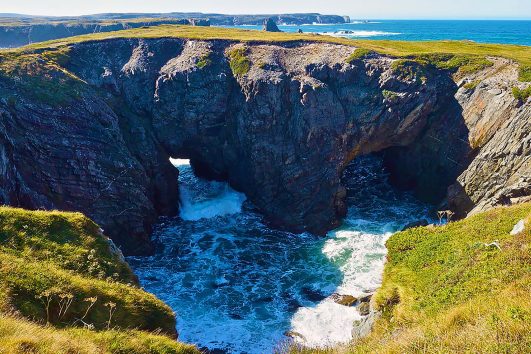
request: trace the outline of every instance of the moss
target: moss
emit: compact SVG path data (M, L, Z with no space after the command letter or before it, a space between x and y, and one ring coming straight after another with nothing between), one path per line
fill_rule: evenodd
M48 322L56 327L67 328L89 324L96 329L105 329L110 326L114 328L156 331L173 335L175 331L175 318L171 309L154 296L135 286L135 277L126 263L110 250L108 242L101 233L98 226L80 213L29 211L0 206L0 311L14 311L28 319L39 322ZM115 311L109 324L109 303L113 303Z
M426 71L425 64L416 60L408 59L400 59L394 61L391 65L391 69L393 73L404 79L415 81L425 81Z
M230 61L230 66L234 76L236 77L240 77L248 73L250 69L251 64L250 60L246 57L246 48L237 48L231 50L228 54Z
M387 90L383 90L382 93L385 98L391 101L395 101L399 97L397 93L393 91Z
M519 81L524 82L531 82L531 65L520 65L519 70Z
M464 88L468 90L474 90L481 82L481 80L476 80L469 82L463 85Z
M527 100L531 95L531 86L526 87L528 88L522 89L521 89L517 87L513 87L512 90L513 96L518 100L522 102L526 102Z
M37 101L43 103L53 106L61 106L69 104L79 98L81 94L86 88L84 82L66 70L62 65L66 65L68 61L68 48L64 47L59 50L47 50L40 53L24 53L26 52L14 53L9 52L3 53L0 52L0 79L24 93L25 96Z
M355 50L346 60L347 63L350 64L355 61L363 59L374 53L372 50L361 48L359 48Z
M209 54L206 54L199 59L196 65L198 67L196 68L202 69L212 64L212 61Z

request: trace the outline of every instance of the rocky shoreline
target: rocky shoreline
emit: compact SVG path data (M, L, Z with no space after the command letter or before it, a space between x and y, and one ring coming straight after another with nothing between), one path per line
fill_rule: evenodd
M420 198L437 203L444 201L461 216L530 195L530 128L531 104L515 99L510 90L517 85L517 65L509 60L492 58L494 66L458 79L449 71L376 54L350 60L355 47L322 43L246 44L223 40L143 39L132 38L85 42L69 45L60 57L60 64L38 60L11 76L0 75L0 115L0 159L1 203L28 208L60 209L82 211L98 222L127 255L150 252L150 229L158 216L177 214L179 196L176 171L168 158L189 158L197 175L229 182L232 187L245 193L275 226L299 232L306 231L322 234L338 225L346 211L345 190L341 183L342 170L354 157L371 153L382 153L397 185L414 190ZM41 79L31 75L31 71L48 72Z

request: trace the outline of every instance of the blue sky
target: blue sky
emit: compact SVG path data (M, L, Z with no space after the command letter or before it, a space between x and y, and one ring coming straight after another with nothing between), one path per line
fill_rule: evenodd
M105 12L186 12L190 11L228 13L234 14L243 13L276 13L299 12L315 12L346 15L359 19L370 18L388 19L392 18L401 19L423 18L430 19L448 18L453 19L482 19L486 18L519 19L531 19L531 0L291 0L188 0L184 1L180 0L0 0L0 13L20 13L38 15L72 15L89 14Z

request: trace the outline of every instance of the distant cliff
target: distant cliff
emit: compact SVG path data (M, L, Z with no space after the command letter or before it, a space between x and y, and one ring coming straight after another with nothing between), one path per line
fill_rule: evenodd
M177 38L117 38L66 45L38 52L5 56L0 63L0 203L32 208L80 210L96 220L127 253L149 252L149 232L157 216L177 214L179 197L176 172L168 158L190 158L197 175L228 181L234 188L245 193L273 224L295 231L325 232L338 225L346 212L345 189L341 183L343 168L361 154L382 153L396 183L412 189L422 198L438 203L445 199L449 185L448 204L460 214L522 200L530 196L531 104L514 99L510 88L518 84L518 64L502 58L457 79L450 72L422 60L405 60L359 51L348 45L301 42L248 44L225 40L192 40Z
M227 26L242 25L262 25L264 21L270 18L278 24L297 25L318 23L323 24L334 24L350 22L349 16L323 15L317 13L257 15L234 15L191 13L170 13L164 14L150 13L148 14L105 14L75 17L26 17L22 15L16 15L0 14L0 48L13 48L37 42L85 34L114 31L145 26L154 26L164 24L179 24Z

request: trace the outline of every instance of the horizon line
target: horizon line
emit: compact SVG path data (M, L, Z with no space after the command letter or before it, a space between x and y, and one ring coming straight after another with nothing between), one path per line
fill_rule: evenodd
M276 13L231 13L188 11L186 12L172 11L170 12L109 12L91 13L72 15L48 15L19 13L0 13L0 17L40 17L53 18L76 17L94 16L110 14L139 15L146 14L144 15L155 14L160 15L177 13L188 14L194 14L234 16L251 15L249 16L274 15L309 14L329 15L342 17L347 16L352 20L415 20L438 21L446 21L450 20L455 21L483 21L487 20L494 21L531 21L531 17L393 17L383 17L379 18L375 17L356 17L349 15L326 14L317 12L298 12Z

